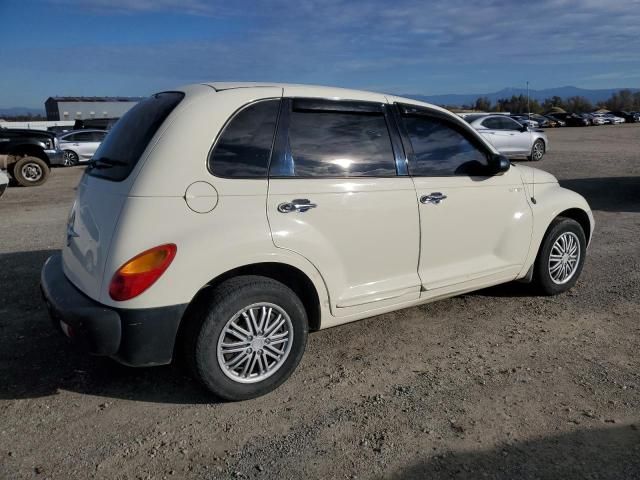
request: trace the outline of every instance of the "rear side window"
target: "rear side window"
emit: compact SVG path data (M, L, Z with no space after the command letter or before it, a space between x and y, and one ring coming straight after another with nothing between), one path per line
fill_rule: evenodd
M261 101L252 104L244 108L234 116L224 129L214 149L209 156L209 169L215 176L231 178L266 178L273 141L279 108L280 100L273 99Z
M419 176L483 175L488 165L487 155L471 141L455 126L441 119L424 115L403 116L403 122L409 137L414 152L409 159L409 170L411 175Z
M81 132L74 135L74 141L79 142L89 142L94 141L94 136L93 132Z
M121 181L126 179L137 163L152 138L168 116L185 96L180 92L162 92L154 95L140 102L119 119L93 156L92 166L87 169L88 174L94 176L114 181Z
M297 177L383 177L396 175L395 161L388 129L383 113L346 112L313 110L307 111L294 109L291 113L289 132L289 154L292 168L290 174Z

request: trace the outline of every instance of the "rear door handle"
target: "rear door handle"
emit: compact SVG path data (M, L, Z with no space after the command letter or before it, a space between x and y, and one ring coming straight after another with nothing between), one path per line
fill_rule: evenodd
M442 201L446 199L448 197L447 196L440 192L433 192L429 194L421 196L419 201L423 204L427 204L429 203L437 205Z
M305 212L312 208L316 208L317 204L311 202L307 199L295 199L290 202L286 202L279 204L277 208L279 212L284 213L289 213L295 211L301 212Z

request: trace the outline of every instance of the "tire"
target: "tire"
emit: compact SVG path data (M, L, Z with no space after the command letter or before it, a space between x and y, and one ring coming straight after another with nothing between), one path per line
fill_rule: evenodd
M545 144L543 140L538 139L534 143L531 150L531 154L528 158L529 160L538 161L542 160L545 153Z
M556 295L567 291L573 287L579 278L584 264L586 251L586 238L583 230L579 223L572 219L558 216L551 224L542 242L534 267L534 283L543 295ZM574 245L577 245L576 255L564 255L559 260L557 255L572 251ZM561 237L565 239L565 250ZM567 270L563 271L563 264L567 266ZM574 258L574 263L570 263L570 258ZM557 258L551 258L552 253Z
M291 375L299 363L305 350L308 332L307 316L303 304L293 291L283 284L269 278L257 276L242 276L228 280L217 287L189 313L184 335L183 356L194 377L206 388L219 398L232 401L251 399L265 394L277 388ZM234 352L222 353L223 344L233 344ZM230 322L235 322L245 333L233 327L234 333L229 333ZM256 323L252 324L248 318L251 314L250 307L256 318ZM270 313L269 319L263 323L264 313ZM289 332L288 340L283 341L282 336ZM264 327L273 330L265 335ZM279 350L283 355L273 354ZM246 318L241 312L248 313Z
M50 173L49 167L45 161L39 158L31 156L26 156L20 158L13 166L13 176L16 182L23 187L38 186L45 183Z
M79 161L79 159L78 155L74 152L70 150L66 150L64 151L63 162L63 166L67 167L74 166L78 165Z

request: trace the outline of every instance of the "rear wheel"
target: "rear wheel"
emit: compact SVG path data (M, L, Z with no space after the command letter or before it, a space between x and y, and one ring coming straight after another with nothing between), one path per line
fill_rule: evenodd
M39 158L31 156L26 156L20 158L13 166L13 177L18 184L25 187L42 185L48 178L50 171L49 167L45 161Z
M584 264L586 249L586 237L580 224L572 219L559 217L552 222L540 248L535 264L534 277L535 282L543 294L554 295L565 292L574 286L581 273Z
M184 352L185 358L194 376L208 389L216 395L227 400L242 400L261 396L275 389L292 374L302 357L306 344L308 329L306 312L302 303L293 291L283 284L269 278L256 276L242 276L227 281L214 289L209 297L194 308L186 326Z
M545 153L545 145L543 140L538 139L534 143L532 147L531 154L529 158L534 161L540 161L543 157Z
M79 160L78 155L74 152L70 150L65 150L63 156L63 165L66 166L74 166L78 164Z

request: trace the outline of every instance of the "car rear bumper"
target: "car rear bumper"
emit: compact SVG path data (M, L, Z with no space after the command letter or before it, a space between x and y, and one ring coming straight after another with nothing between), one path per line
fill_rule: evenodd
M64 165L64 153L63 151L58 149L53 149L55 150L46 150L44 151L49 159L49 163L52 165Z
M132 366L146 366L168 364L172 360L176 336L186 305L181 305L144 309L123 309L106 306L87 297L71 283L63 273L61 255L57 254L46 260L41 273L41 288L51 318L56 328L61 331L75 343L92 354L112 357L121 363Z

